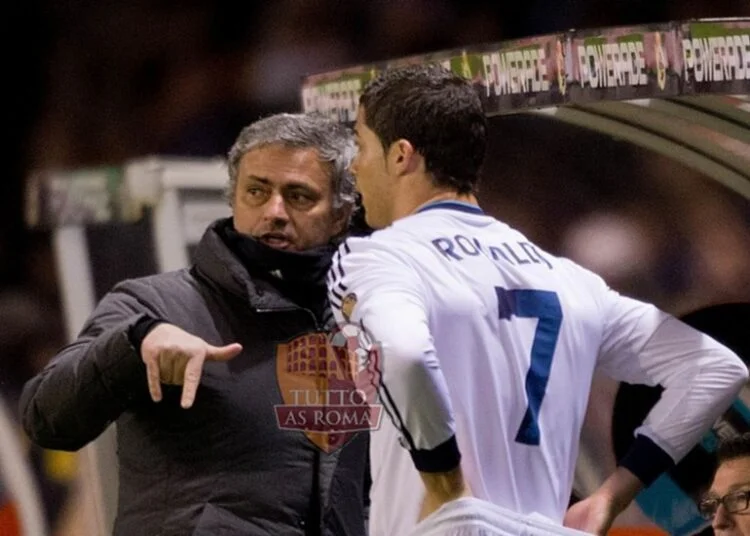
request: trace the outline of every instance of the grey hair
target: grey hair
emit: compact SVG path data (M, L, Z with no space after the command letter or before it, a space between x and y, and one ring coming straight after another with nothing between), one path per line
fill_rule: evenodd
M311 148L317 150L320 160L330 165L332 184L334 209L350 206L355 204L355 190L354 177L348 170L356 151L352 131L347 126L319 114L298 114L280 113L263 118L249 125L242 130L228 153L229 182L226 193L227 198L231 204L233 200L238 178L240 160L249 151L272 144L280 144L288 147L301 148Z

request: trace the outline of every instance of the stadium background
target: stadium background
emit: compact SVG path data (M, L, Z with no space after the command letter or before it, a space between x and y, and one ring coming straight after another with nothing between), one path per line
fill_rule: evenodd
M241 126L269 112L299 109L300 76L343 66L483 42L492 42L568 29L645 23L701 17L750 15L748 0L699 0L675 2L643 0L600 2L579 0L500 3L438 0L364 1L281 0L260 5L233 6L228 2L32 2L12 8L7 21L24 31L10 58L6 128L10 164L0 194L0 392L12 408L22 383L45 363L66 337L49 231L26 228L23 217L25 180L34 170L118 164L134 157L157 154L207 157L224 154ZM618 290L650 300L678 316L716 304L750 300L750 205L707 179L667 158L600 135L537 118L508 117L493 130L493 148L482 199L489 211L519 228L545 248L570 257L598 271ZM78 534L76 456L30 448L27 453L35 468L47 517L54 534ZM602 383L598 394L611 397L616 386ZM128 250L128 242L113 247L112 257ZM593 415L605 428L608 415ZM0 482L0 506L5 496Z

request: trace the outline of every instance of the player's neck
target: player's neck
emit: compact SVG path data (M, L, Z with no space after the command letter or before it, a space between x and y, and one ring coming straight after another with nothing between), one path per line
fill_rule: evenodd
M463 194L453 191L447 191L445 192L437 193L416 207L413 212L416 212L424 206L441 201L454 201L478 206L478 201L474 194L469 193L467 194Z
M443 201L453 201L471 204L478 206L478 199L472 194L462 194L450 189L438 188L431 185L426 188L413 188L404 195L397 196L397 203L394 209L394 221L415 213L423 207L432 203Z

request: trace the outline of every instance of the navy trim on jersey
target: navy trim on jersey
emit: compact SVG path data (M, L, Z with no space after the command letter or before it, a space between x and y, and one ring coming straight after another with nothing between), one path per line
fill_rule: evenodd
M401 434L409 451L417 451L416 446L410 432L406 426L406 424L397 407L383 379L382 363L375 363L374 369L376 380L375 386L377 390L381 404L383 408L393 424ZM360 322L362 329L366 329L364 325Z
M476 205L460 201L448 200L438 201L429 203L421 207L416 213L420 213L428 210L437 209L449 209L474 214L478 214L483 215L484 213L482 209Z
M400 413L393 399L382 378L383 377L382 372L378 367L377 369L380 379L380 384L378 388L382 404L388 415L396 428L399 430L407 444L408 448L412 452L416 450L416 446L403 418Z
M329 287L330 293L334 293L334 288L339 291L335 295L342 299L341 296L346 294L348 287L342 282L345 276L345 272L342 265L343 257L350 252L349 246L344 242L333 256L332 265L327 276L327 282Z
M433 449L427 450L412 450L410 454L417 470L424 473L434 473L451 471L459 466L461 458L455 435L453 435L447 440Z
M336 298L337 298L340 303L343 302L344 296L341 295L337 292L336 292L335 288L331 288L330 291L331 294Z
M638 434L632 445L618 465L623 466L631 472L647 487L653 482L663 473L675 466L674 460L661 448L649 438L647 436Z

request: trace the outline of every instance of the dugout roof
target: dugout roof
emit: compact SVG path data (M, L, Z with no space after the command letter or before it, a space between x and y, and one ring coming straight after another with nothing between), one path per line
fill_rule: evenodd
M345 122L354 122L360 92L370 79L386 67L417 63L440 63L472 81L481 98L488 116L495 117L507 114L539 114L615 137L667 156L699 171L750 200L750 18L680 21L639 26L576 30L504 42L477 45L363 65L307 76L302 83L301 104L304 111L319 111Z

